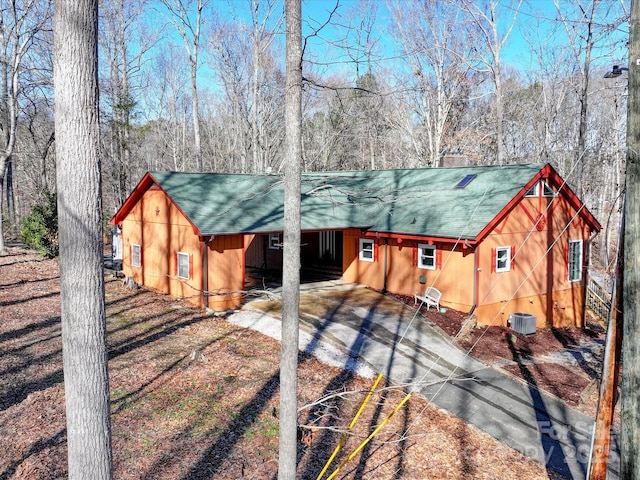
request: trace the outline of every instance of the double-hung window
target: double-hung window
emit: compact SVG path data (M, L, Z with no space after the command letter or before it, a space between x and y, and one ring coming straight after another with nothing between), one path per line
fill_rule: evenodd
M505 247L497 247L495 251L495 272L507 272L511 270L511 249L510 245Z
M131 244L131 266L134 267L141 267L142 263L141 258L141 246L138 244Z
M369 262L374 262L375 258L374 251L374 241L369 239L361 238L359 241L359 260Z
M436 270L436 250L435 246L428 245L424 244L418 244L418 267L423 269Z
M568 280L569 282L580 281L582 278L582 264L583 244L583 240L569 240L567 260Z
M179 278L190 279L190 254L182 252L177 252L177 275Z

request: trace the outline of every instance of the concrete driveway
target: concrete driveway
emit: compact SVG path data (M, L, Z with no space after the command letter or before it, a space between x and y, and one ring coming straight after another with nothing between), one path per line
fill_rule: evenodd
M564 403L513 377L489 367L460 349L436 326L403 304L366 288L342 284L338 281L303 286L300 302L302 335L308 340L301 341L301 348L312 354L328 345L342 353L343 369L357 370L366 362L375 372L382 373L392 382L422 395L443 409L459 417L554 471L576 480L586 478L593 424L592 419L568 407ZM261 330L267 325L277 330L279 325L272 325L281 313L279 301L256 300L249 303L246 307L262 313L245 325ZM614 452L610 457L609 478L618 478L619 458Z

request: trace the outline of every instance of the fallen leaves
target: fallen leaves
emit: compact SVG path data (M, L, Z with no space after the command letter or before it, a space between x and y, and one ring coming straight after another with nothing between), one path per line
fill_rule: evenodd
M145 289L129 290L115 280L106 282L107 322L109 341L114 477L120 479L271 479L277 474L279 343L258 333L232 325L197 309L175 308L176 301ZM58 265L55 260L44 260L28 252L12 248L10 256L0 258L0 438L4 439L0 465L0 479L57 479L66 477L66 439L61 351ZM342 469L336 478L417 479L550 478L544 467L414 396L400 409L367 447ZM300 412L300 425L313 428L314 433L299 444L298 476L302 479L315 479L370 388L371 381L319 363L316 359L301 354L299 371L300 403L310 402L327 394L331 400ZM376 391L330 470L345 458L398 404L406 393L390 384Z

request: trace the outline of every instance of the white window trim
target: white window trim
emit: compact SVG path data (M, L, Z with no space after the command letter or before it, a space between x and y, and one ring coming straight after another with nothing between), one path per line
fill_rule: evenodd
M375 261L375 247L373 239L363 238L359 238L359 260L372 263ZM365 244L370 244L372 248L366 250L364 249ZM366 257L364 254L366 252L370 252L371 258Z
M141 258L142 260L142 252L141 245L139 244L131 244L131 266L134 267L141 267L142 265ZM135 260L136 256L133 252L137 249L138 251L138 261L136 264Z
M571 283L578 282L582 280L583 269L582 265L583 261L583 240L569 240L568 250L567 267L567 281ZM571 244L575 245L579 245L578 271L579 274L576 279L571 277L572 272L571 253Z
M430 270L436 270L436 247L432 245L424 244L418 244L418 268ZM423 257L422 250L431 250L431 255L427 255L433 259L433 265L428 265L423 263Z
M541 180L532 186L525 194L525 198L533 198L541 196L549 198L557 196L557 192L555 192L551 186L545 181Z
M539 195L540 182L536 182L525 194L526 199L527 198L531 198L538 197Z
M542 182L542 195L543 197L547 197L549 198L557 196L557 192L555 192L551 186L546 182Z
M511 270L511 246L500 246L495 249L496 254L495 257L495 272L498 273L507 272ZM504 267L499 267L499 251L506 251L506 263Z
M177 270L177 274L178 278L188 279L191 278L190 265L190 256L188 253L182 252L178 252L177 257L177 263L178 261ZM181 259L185 259L186 257L186 262L187 276L185 276L181 275Z
M274 250L278 250L282 248L282 239L281 234L269 234L269 249Z

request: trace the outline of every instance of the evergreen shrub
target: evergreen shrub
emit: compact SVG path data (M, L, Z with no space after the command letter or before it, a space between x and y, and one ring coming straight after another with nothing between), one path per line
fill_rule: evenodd
M25 218L22 226L21 241L26 247L34 249L47 258L56 258L59 254L58 229L57 206L57 199L55 193L45 192L43 201L32 206L30 215Z

